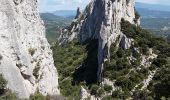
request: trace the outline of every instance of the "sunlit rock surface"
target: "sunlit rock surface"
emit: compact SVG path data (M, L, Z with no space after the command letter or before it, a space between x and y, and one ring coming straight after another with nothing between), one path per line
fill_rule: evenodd
M120 23L122 18L130 22L130 23L138 25L140 23L135 23L134 18L135 20L135 11L134 7L135 5L135 1L133 0L93 0L86 8L83 13L79 14L79 17L73 21L71 25L63 30L59 39L60 44L64 44L76 38L78 38L81 43L94 39L98 39L98 67L99 65L98 72L98 77L100 81L101 79L101 75L103 68L104 59L108 58L110 53L110 48L111 44L116 42L117 39L120 43L120 46L126 49L128 49L131 45L133 40L132 39L128 39L121 31L121 27Z
M2 58L0 61L0 73L2 73L7 81L8 81L8 88L17 93L20 98L27 98L32 94L37 91L45 95L49 94L50 95L54 95L59 94L58 83L58 76L57 71L55 68L52 56L53 55L49 45L45 36L45 28L37 10L37 0L0 0L0 56L1 54Z

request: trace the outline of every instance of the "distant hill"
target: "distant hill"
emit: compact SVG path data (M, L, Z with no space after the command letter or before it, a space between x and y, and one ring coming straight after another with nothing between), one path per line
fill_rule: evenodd
M149 10L160 11L169 11L170 13L170 6L164 5L152 4L148 4L136 2L136 6L137 10L139 8L144 8Z
M142 27L151 31L156 34L161 34L165 35L166 34L170 34L170 8L167 8L170 6L163 6L162 8L162 5L155 5L140 3L136 3L136 9L139 13L141 16L141 25ZM60 33L60 29L69 25L74 18L75 14L76 16L76 11L72 10L59 10L49 13L42 13L40 14L42 19L44 20L46 28L47 33L47 37L50 43L51 42L55 42L58 37Z
M53 14L58 16L65 17L75 16L76 14L76 10L59 10L52 12Z
M48 20L52 21L55 20L53 21L64 19L63 17L57 16L51 13L40 13L41 18L44 20L46 20L50 21Z
M52 13L40 13L41 18L45 21L54 21L58 23L65 21L63 22L70 22L73 18L74 20L74 16L70 16L66 17L59 16Z
M170 37L170 18L142 18L141 21L141 26L145 29L147 29L151 31L155 34L159 36L165 36L169 35Z
M56 42L56 41L60 34L60 30L70 24L73 19L73 17L65 17L57 16L51 13L41 13L40 15L45 24L46 28L46 36L49 42L51 43Z
M136 2L136 6L135 6L137 10L141 15L143 17L150 17L148 18L157 17L162 17L160 18L165 17L163 18L167 17L170 17L170 6L161 5L149 4L142 3ZM72 19L76 14L76 10L57 10L53 12L49 12L57 16L66 17L70 17L70 15Z
M135 8L136 6L137 11L140 13L141 17L150 18L169 18L170 16L170 6L160 5L148 4L142 3L138 3L137 1Z
M143 3L136 3L136 9L141 16L141 26L145 29L147 29L151 31L155 34L159 36L168 37L169 40L170 36L170 6L160 5L145 4Z
M138 12L141 16L143 18L170 18L170 12L166 11L160 11L154 10L150 10L146 8L136 8Z

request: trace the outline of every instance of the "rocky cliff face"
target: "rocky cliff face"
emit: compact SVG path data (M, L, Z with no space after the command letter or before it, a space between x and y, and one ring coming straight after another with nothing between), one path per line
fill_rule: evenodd
M53 63L52 52L45 36L45 29L43 23L40 18L37 9L37 0L0 0L0 57L1 55L0 64L0 73L2 73L7 81L8 81L8 86L12 91L17 93L18 94L20 98L27 98L36 91L38 91L46 96L47 94L52 95L59 94L58 85L58 77L57 72Z
M124 19L128 21L133 24L137 24L139 23L135 23L135 12L134 8L135 2L134 0L93 0L86 8L84 12L80 14L79 14L78 18L74 20L74 21L70 26L65 29L63 29L62 34L59 39L60 43L65 43L71 41L75 38L78 38L81 43L87 42L88 41L92 39L97 39L98 41L98 79L100 82L103 68L103 64L105 60L105 59L109 59L110 48L111 44L116 42L116 39L120 44L120 46L126 49L130 47L133 42L132 43L133 40L126 37L121 31L121 27L120 22L121 24L121 19Z

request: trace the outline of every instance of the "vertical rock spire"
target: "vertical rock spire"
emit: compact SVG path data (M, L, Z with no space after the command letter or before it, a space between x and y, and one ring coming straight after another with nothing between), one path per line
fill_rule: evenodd
M79 7L78 6L77 11L75 19L76 19L80 16L81 12Z
M79 18L76 19L71 25L69 29L65 29L64 34L62 34L62 37L66 37L64 39L60 38L59 40L62 41L62 40L66 41L71 41L75 38L78 38L81 43L87 42L88 40L97 39L98 39L98 74L97 72L98 77L98 81L101 82L102 80L102 78L101 78L104 67L103 65L106 60L109 59L110 49L111 44L115 42L117 40L118 36L123 36L123 34L121 31L121 27L120 22L121 24L121 19L124 19L128 21L133 24L135 24L134 20L135 18L135 9L134 11L135 1L133 0L95 0L91 1L84 11L83 14L81 14Z

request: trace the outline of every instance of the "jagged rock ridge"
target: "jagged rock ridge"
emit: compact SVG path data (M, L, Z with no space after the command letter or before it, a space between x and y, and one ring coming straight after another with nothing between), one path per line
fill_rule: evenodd
M49 94L50 95L54 95L59 94L58 83L58 78L57 71L53 63L52 52L45 36L45 29L43 23L40 18L37 9L37 0L1 0L0 3L0 57L1 55L0 64L0 71L8 82L8 88L17 93L20 98L27 98L32 94L37 91L45 95Z
M93 0L86 8L84 12L80 14L78 18L74 20L72 24L68 27L62 30L62 33L58 41L62 44L71 41L76 38L78 38L81 43L83 43L92 39L98 39L98 80L101 81L101 77L103 69L103 64L106 59L109 59L110 51L110 47L112 43L116 42L116 39L120 44L120 46L126 49L128 49L131 45L133 43L133 39L130 39L125 36L121 31L121 27L120 22L121 24L121 19L124 19L130 22L130 23L138 25L139 21L137 21L138 23L135 23L135 11L134 7L135 5L135 1L133 0Z

